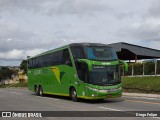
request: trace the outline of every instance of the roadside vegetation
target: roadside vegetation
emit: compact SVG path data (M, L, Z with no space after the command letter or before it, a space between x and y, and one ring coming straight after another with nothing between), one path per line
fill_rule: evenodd
M122 87L124 92L130 92L143 93L147 93L160 94L160 76L147 76L145 77L122 77Z
M18 83L14 84L6 84L0 85L0 88L4 88L15 87L15 88L18 87L28 87L28 83Z
M2 80L11 79L12 75L16 75L18 71L14 69L11 69L7 67L1 67L0 70L0 83Z

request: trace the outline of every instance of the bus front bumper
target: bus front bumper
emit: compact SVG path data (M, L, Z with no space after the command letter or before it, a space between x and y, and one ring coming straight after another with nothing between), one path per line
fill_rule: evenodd
M101 99L114 98L121 97L122 95L122 91L119 91L115 92L105 93L101 93L91 92L93 93L89 96L78 96L78 98L89 99L96 100L97 99Z

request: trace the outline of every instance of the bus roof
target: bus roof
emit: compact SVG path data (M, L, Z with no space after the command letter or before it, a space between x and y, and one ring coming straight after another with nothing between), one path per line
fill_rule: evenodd
M107 45L106 44L98 43L71 43L73 44L69 44L69 46L104 46L111 47Z
M105 44L97 43L72 43L61 47L50 50L39 54L28 58L26 59L30 59L40 56L51 53L57 51L62 50L69 47L70 46L83 46L81 47L88 46L104 46L111 47Z

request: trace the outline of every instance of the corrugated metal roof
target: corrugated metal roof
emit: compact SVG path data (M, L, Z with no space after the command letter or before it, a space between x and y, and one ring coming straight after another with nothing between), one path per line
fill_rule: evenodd
M135 59L135 55L137 55L137 59L149 59L156 58L160 58L160 50L158 50L154 49L141 46L127 43L121 42L117 43L109 44L109 46L113 47L117 53L119 57L124 59L127 60L131 60Z

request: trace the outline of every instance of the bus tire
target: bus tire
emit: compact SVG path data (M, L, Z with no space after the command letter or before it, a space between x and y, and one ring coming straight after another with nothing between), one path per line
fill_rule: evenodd
M35 94L38 95L39 95L39 89L37 85L35 85Z
M72 100L72 101L77 102L78 100L77 96L77 92L76 92L75 88L72 87L70 90L70 96Z
M43 91L43 90L42 86L39 86L39 94L40 96L44 96Z

